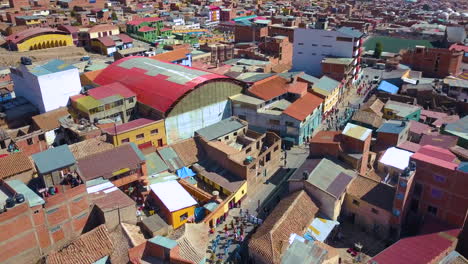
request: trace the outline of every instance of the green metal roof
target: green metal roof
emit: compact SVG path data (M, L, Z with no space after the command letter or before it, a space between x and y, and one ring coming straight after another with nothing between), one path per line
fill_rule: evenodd
M154 153L149 153L151 154L145 155L148 173L148 175L152 175L157 174L161 172L165 171L169 169L168 167L161 158L158 154Z
M45 151L34 154L31 156L39 172L42 174L48 173L62 168L68 167L76 163L76 161L73 155L70 151L68 145L63 145L56 147L45 150Z
M19 180L11 180L7 181L7 184L17 192L23 194L30 207L33 207L39 205L45 204L45 201L25 184Z
M161 236L157 236L148 240L149 242L163 247L169 249L171 249L177 246L177 241Z
M235 102L240 102L248 104L257 105L259 105L265 102L264 100L261 100L254 97L242 94L237 94L239 95L231 96L230 99Z
M466 139L468 139L468 116L466 116L454 123L448 124L447 124L444 130L445 131L456 136Z
M136 144L132 142L128 144L130 144L130 145L133 149L141 161L145 161L146 159L144 155L141 151L136 145Z
M165 172L157 174L154 175L150 175L148 178L149 185L173 180L177 180L179 177L176 175L172 173L168 172Z
M314 83L313 88L314 92L317 88L320 91L316 91L324 95L328 95L332 93L335 89L339 87L340 83L337 81L333 79L326 76L322 76L317 83Z
M106 264L109 258L109 256L106 256L102 258L93 263L94 264Z

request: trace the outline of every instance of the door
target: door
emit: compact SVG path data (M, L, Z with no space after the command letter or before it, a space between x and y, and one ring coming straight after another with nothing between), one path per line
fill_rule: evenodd
M163 146L163 140L162 139L158 139L157 143L158 141L158 146Z

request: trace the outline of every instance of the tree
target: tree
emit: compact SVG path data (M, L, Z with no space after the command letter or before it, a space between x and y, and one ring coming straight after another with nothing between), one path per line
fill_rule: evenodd
M374 51L374 57L376 58L380 58L383 51L383 45L380 41L376 43Z
M111 15L111 19L115 21L115 20L119 20L118 19L117 15L115 11L112 11Z
M428 4L424 4L423 6L423 10L426 11L430 11L431 9L429 5Z
M70 17L75 17L76 15L76 13L73 9L70 14L72 16Z

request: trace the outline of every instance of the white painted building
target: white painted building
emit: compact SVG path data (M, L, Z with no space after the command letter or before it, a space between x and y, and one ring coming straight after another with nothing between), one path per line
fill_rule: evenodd
M71 65L67 64L60 60L52 60L45 64L38 66L27 66L22 64L17 68L11 68L11 77L14 83L14 88L16 96L21 96L25 98L38 108L41 114L67 105L70 96L79 94L81 90L81 85L78 68Z
M294 32L293 67L293 71L303 71L311 75L320 77L322 75L321 62L325 57L357 58L355 64L360 63L360 58L362 51L362 33L347 27L344 27L337 30L316 29L308 28L297 28Z

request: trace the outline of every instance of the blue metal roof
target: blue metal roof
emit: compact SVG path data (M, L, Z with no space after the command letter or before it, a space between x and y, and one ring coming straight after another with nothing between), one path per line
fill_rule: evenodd
M177 241L161 236L156 236L148 240L149 242L163 247L169 249L171 249L177 246Z
M63 61L62 60L54 59L43 65L37 66L30 70L31 73L37 76L45 75L53 73L55 73L72 69L77 69L75 66L67 64Z
M384 133L399 134L407 127L408 123L404 121L389 120L380 126L377 130L378 133ZM404 126L403 124L404 122Z
M62 145L57 147L48 149L48 150L35 154L31 156L39 172L39 173L43 174L47 173L63 168L68 167L76 163L76 161L73 155L70 151L68 145Z
M378 87L377 90L383 91L392 94L396 94L398 92L399 88L396 86L386 81L382 81Z
M363 36L363 33L350 27L342 27L337 30L337 31L347 35L354 38L359 38Z

